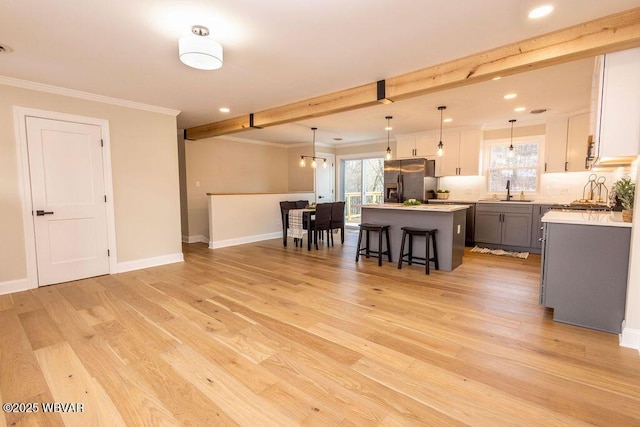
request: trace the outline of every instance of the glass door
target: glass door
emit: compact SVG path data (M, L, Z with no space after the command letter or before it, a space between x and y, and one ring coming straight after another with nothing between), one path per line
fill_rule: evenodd
M382 203L383 199L384 173L384 158L367 158L365 159L351 159L342 161L342 178L343 182L341 187L342 193L341 195L346 205L346 221L347 225L356 225L360 223L361 209L361 204L371 204Z

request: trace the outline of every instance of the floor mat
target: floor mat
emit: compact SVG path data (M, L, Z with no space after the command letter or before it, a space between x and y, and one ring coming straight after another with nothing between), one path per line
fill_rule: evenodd
M506 251L502 249L497 249L483 248L476 246L469 252L482 253L491 254L501 256L506 256L524 259L527 259L529 255L529 252L516 252Z

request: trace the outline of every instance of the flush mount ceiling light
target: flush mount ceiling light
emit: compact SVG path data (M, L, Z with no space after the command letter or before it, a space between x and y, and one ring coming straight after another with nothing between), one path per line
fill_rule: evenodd
M313 127L310 129L313 131L312 150L312 156L305 155L301 155L301 160L300 158L299 166L303 168L307 166L306 165L305 158L309 158L312 159L311 167L316 169L317 165L317 160L323 160L323 168L327 168L327 162L326 158L322 157L316 157L315 140L315 136L317 128Z
M392 153L390 147L390 131L392 128L390 125L390 120L394 117L390 116L386 116L385 118L387 121L387 125L385 129L387 130L387 143L386 156L386 160L391 160L392 156Z
M516 121L516 119L512 119L508 121L511 123L511 133L509 150L507 155L509 158L513 158L515 156L513 144L513 128L514 124Z
M179 39L179 57L182 62L190 67L202 70L213 70L221 68L223 63L223 47L213 39L206 37L210 34L208 28L200 25L194 25L192 28L192 34Z
M442 157L443 155L443 146L442 137L443 117L443 112L445 108L446 110L446 106L439 106L438 109L441 113L440 130L440 139L437 152L438 156Z
M552 12L554 8L550 5L543 5L532 10L527 16L531 19L537 19L546 16Z

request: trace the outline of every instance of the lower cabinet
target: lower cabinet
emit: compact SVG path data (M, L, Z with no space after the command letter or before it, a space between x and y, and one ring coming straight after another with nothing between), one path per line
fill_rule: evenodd
M532 225L531 236L531 240L530 247L536 249L542 249L543 231L542 218L554 205L534 205L533 208Z
M531 242L532 220L533 205L519 205L494 203L488 204L478 203L476 207L475 230L475 242L478 244L482 243L526 248L530 247Z
M625 309L631 228L624 227L554 223L545 223L544 230L540 295L540 304L554 309L554 320L613 333L620 333Z

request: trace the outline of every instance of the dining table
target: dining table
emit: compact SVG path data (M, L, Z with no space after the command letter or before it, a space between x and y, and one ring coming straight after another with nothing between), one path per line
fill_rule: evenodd
M304 208L302 209L290 209L288 213L288 235L294 238L303 240L304 235L306 230L308 235L307 242L308 251L311 251L312 235L311 228L312 218L315 213L315 208Z

